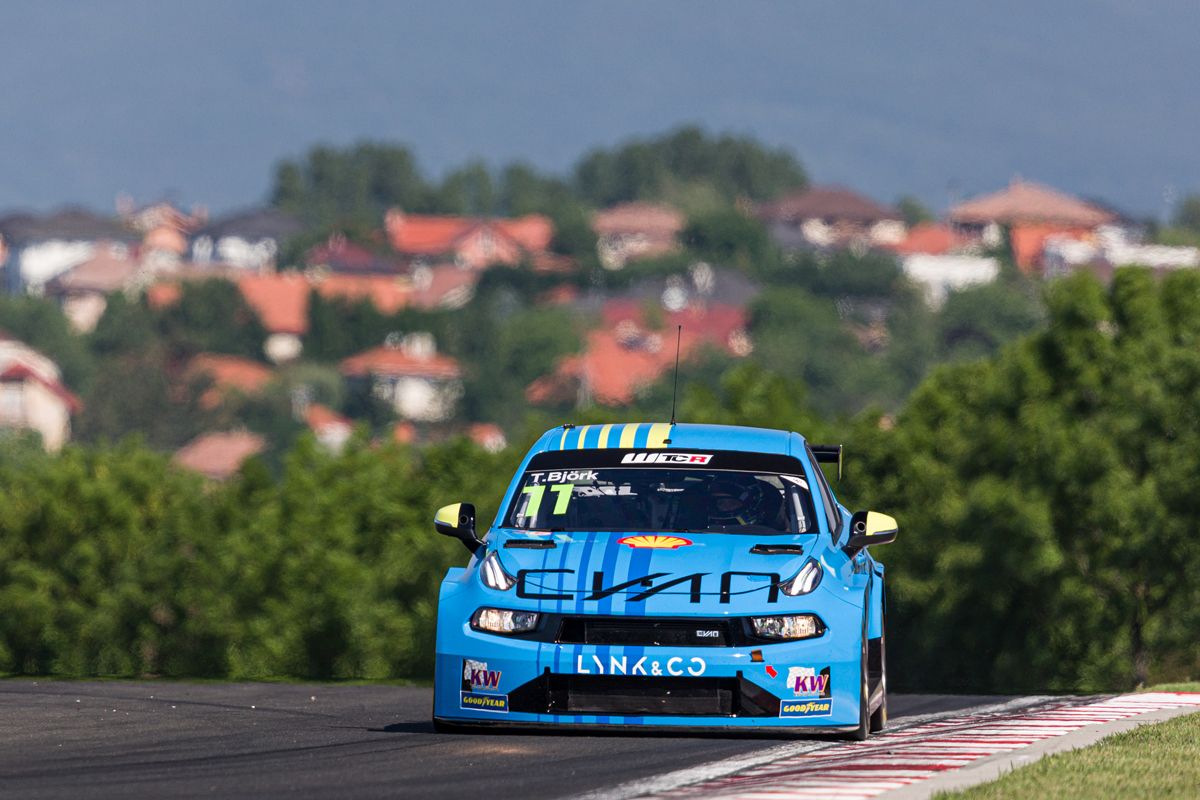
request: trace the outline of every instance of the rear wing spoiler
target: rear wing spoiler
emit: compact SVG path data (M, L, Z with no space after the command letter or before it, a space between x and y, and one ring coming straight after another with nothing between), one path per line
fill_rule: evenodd
M837 476L840 481L842 476L843 454L843 445L839 444L809 444L809 447L815 459L819 463L837 463Z

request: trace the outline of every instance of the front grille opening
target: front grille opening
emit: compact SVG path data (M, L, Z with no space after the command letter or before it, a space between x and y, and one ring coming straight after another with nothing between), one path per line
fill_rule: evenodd
M735 701L739 693L736 679L708 678L671 678L579 675L575 676L556 676L551 682L551 713L581 713L689 716L732 716L735 712Z
M562 620L557 639L558 643L605 645L699 647L707 646L726 647L733 643L729 621L722 619L658 619L583 617L567 617Z
M642 716L696 716L757 717L778 715L779 699L741 677L689 677L552 674L548 672L510 693L510 708L514 711L550 714L588 714Z

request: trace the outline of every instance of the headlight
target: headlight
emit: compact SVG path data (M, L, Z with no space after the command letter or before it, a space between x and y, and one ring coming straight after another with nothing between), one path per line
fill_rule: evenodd
M823 625L815 615L807 614L764 617L752 617L752 623L755 634L760 637L784 640L796 640L810 638L820 635L823 630Z
M823 570L820 563L810 557L795 576L781 585L783 593L789 596L797 596L807 594L816 589L823 577Z
M500 634L512 634L529 632L536 628L539 618L539 614L535 612L518 611L489 608L480 608L473 614L470 625L474 630Z
M492 549L484 558L480 565L479 571L483 583L490 588L502 591L509 591L515 583L515 578L504 569L496 552Z

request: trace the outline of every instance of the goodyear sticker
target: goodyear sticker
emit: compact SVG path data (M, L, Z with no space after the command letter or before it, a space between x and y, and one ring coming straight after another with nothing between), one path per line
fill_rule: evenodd
M812 717L826 717L832 715L832 699L811 699L807 700L781 700L779 716L795 718Z
M460 696L460 705L462 709L492 712L497 713L508 713L508 696L461 691Z

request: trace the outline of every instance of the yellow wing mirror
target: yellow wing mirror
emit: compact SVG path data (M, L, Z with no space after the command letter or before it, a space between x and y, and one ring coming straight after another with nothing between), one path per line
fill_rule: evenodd
M475 508L473 504L467 503L456 503L441 507L436 513L434 519L435 530L439 533L459 540L473 555L483 544L476 538L475 517Z
M898 524L894 517L878 512L870 511L859 511L852 516L850 536L844 549L848 555L853 555L864 548L872 545L885 544L895 541L898 534Z

